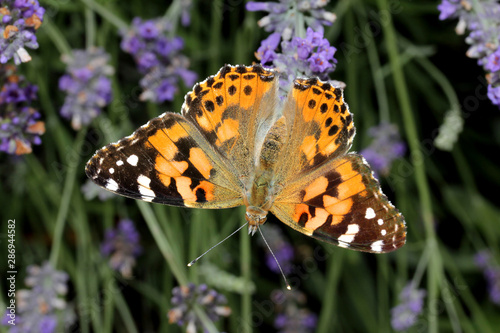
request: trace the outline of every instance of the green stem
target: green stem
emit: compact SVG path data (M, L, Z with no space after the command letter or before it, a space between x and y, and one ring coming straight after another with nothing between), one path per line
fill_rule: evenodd
M92 0L81 0L87 7L93 10L103 17L105 19L114 25L115 25L118 30L126 30L129 26L126 22L114 14L113 11Z
M367 53L374 84L380 115L380 122L390 123L389 104L385 84L380 62L375 45L376 42L371 29L365 29L365 34L363 34L365 41L365 45L367 45ZM367 26L366 12L364 12L365 8L363 8L363 12L358 14L358 19L362 26Z
M428 308L432 309L438 301L438 292L441 266L440 254L436 241L436 237L433 222L432 205L430 191L426 176L424 160L424 157L420 148L420 143L410 103L408 90L399 57L399 53L397 45L397 39L390 14L387 24L382 25L385 36L385 40L387 49L397 96L403 116L404 124L413 161L414 173L420 201L420 210L422 214L428 245L433 255L431 256L428 271ZM428 316L429 332L434 333L438 333L438 328L436 314L432 311L428 311ZM378 7L385 12L390 13L388 0L377 0Z
M71 164L67 166L67 172L64 186L62 194L61 202L56 220L53 238L54 241L50 257L50 262L55 268L61 246L63 233L71 199L72 193L76 178L76 171L79 166L81 148L87 131L86 128L82 128L78 133L73 146L73 150L78 157L76 160L71 160Z
M170 37L174 37L177 30L177 26L180 19L182 7L182 2L185 0L175 0L169 7L164 16L167 21L172 24L172 29L169 31Z
M96 31L95 22L95 16L93 11L88 6L86 9L85 7L86 34L86 46L87 50L94 46L95 44Z
M71 55L71 48L69 44L64 36L61 32L52 22L50 18L46 17L44 20L42 27L43 27L47 34L54 44L58 50L60 54L66 54Z
M137 201L137 204L146 222L155 241L171 269L172 273L181 285L187 285L188 281L186 273L184 269L182 269L177 257L174 252L170 244L164 234L155 215L152 210L150 205L146 203L141 201Z
M335 322L338 317L336 316L332 316L333 313L336 313L335 308L338 298L333 295L338 295L337 289L341 274L344 255L344 251L333 251L326 248L330 245L324 245L325 252L330 253L330 257L328 260L328 272L325 281L328 281L323 294L328 296L324 298L324 301L321 305L321 310L318 322L317 333L326 333L336 331L335 326Z
M459 110L459 103L458 98L454 89L452 85L445 75L430 61L425 57L415 57L415 59L427 72L436 82L442 89L448 100L450 104L450 108L455 110Z

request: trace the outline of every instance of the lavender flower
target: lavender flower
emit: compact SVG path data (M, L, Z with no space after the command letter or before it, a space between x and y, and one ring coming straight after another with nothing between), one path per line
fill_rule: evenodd
M181 10L180 16L181 25L185 27L190 25L191 20L190 15L190 11L193 5L192 0L179 0L180 2L180 12Z
M212 289L208 289L207 285L203 284L197 286L191 283L186 286L181 286L173 288L171 302L173 306L168 312L169 322L182 326L186 325L186 332L190 333L194 333L203 326L193 307L197 304L204 310L210 320L215 322L222 316L226 317L230 315L231 309L224 305L228 302L224 295L218 293Z
M266 224L266 228L262 230L271 250L273 251L285 274L291 273L293 268L294 250L292 246L285 238L280 228L271 224ZM277 265L276 261L270 252L263 240L259 238L258 243L265 248L266 254L265 261L270 270L276 273L280 273L279 267Z
M465 41L471 46L466 53L469 58L478 58L478 65L482 66L487 73L488 87L488 96L494 105L500 105L500 26L497 19L500 15L500 5L497 1L487 0L477 1L473 2L457 0L443 0L438 7L440 11L440 20L458 18L459 22L456 30L458 34L463 34L467 28L470 32Z
M4 64L13 57L16 65L18 65L22 62L26 62L32 60L25 48L37 49L38 45L35 33L42 23L45 9L39 5L38 0L0 0L0 63Z
M314 76L324 80L329 80L328 75L335 70L337 61L334 57L337 48L330 46L329 41L323 37L323 25L330 25L335 19L335 15L322 9L329 2L318 0L311 1L299 0L282 0L278 3L274 2L259 2L251 1L246 4L246 9L250 11L268 11L269 15L259 21L259 26L264 27L266 31L273 32L269 37L263 40L255 55L263 65L276 67L280 76L280 96L285 97L295 77L305 76L307 77Z
M103 49L97 48L92 48L88 50L74 50L71 56L65 54L61 60L67 64L66 74L59 79L59 89L67 93L64 103L60 111L61 115L66 118L71 120L72 129L78 130L84 125L88 124L100 114L102 108L110 103L112 97L111 86L111 82L108 77L114 73L114 69L108 64L110 57Z
M485 250L476 254L474 259L476 264L479 268L483 269L483 273L487 282L487 286L489 294L490 299L494 304L500 305L500 266L496 265L493 260L490 251Z
M317 315L313 313L306 309L291 308L291 310L285 314L278 314L275 319L274 324L275 328L279 329L278 333L304 333L313 332L316 327L317 323Z
M334 57L336 50L323 36L323 32L317 32L308 27L305 38L295 37L290 41L281 41L281 53L275 52L275 48L277 35L273 34L267 39L263 41L256 55L263 65L270 65L270 61L277 68L280 75L280 94L285 95L291 84L296 77L305 76L314 76L324 80L328 80L328 75L335 70L337 61Z
M36 332L49 333L65 331L75 320L75 316L72 309L69 307L63 298L67 292L67 287L68 275L64 272L55 270L50 263L46 262L41 266L28 266L28 276L25 281L26 285L32 289L20 289L16 294L17 312L14 317L8 309L2 322L2 325L11 327L9 331L11 333Z
M16 74L16 67L11 65L0 65L0 151L18 155L32 153L32 144L38 145L42 143L40 137L45 131L45 127L44 122L38 120L40 116L39 112L29 106L37 97L37 93L38 87L25 81L24 77L20 76Z
M417 289L413 282L411 282L404 287L399 296L401 303L395 307L391 309L391 324L394 330L398 331L402 331L406 330L414 325L418 316L423 311L423 300L426 294L425 290L421 289Z
M382 123L369 129L369 135L374 139L370 145L360 152L373 168L376 173L384 175L388 174L393 161L403 156L406 150L406 145L401 140L398 129L394 124Z
M302 34L298 31L304 28L296 25L296 22L303 22L308 26L318 31L323 32L323 25L329 26L335 21L336 17L333 13L325 11L323 7L327 5L329 0L281 0L278 2L263 2L249 1L246 5L247 11L266 11L270 13L258 22L259 26L264 28L266 31L279 33L286 42L291 39L293 35L299 36Z
M187 69L189 66L189 62L187 58L179 53L184 48L183 41L180 37L167 37L171 28L170 24L164 19L158 19L142 21L140 18L133 18L132 27L129 31L122 32L123 38L121 45L122 50L131 54L134 58L138 66L139 72L144 74L144 78L140 81L140 85L144 90L140 97L143 102L147 100L158 103L168 100L173 100L175 94L178 90L178 83L181 78L186 86L192 86L196 80L197 77L195 73Z
M271 294L271 299L276 306L277 315L275 316L274 326L279 330L278 333L303 333L314 332L317 324L317 315L307 309L302 307L306 302L306 297L302 292L295 290L290 291L274 290Z
M119 222L116 229L108 229L105 235L105 239L101 245L101 253L105 256L110 256L109 264L115 270L120 272L123 277L128 278L132 278L132 269L135 265L135 259L143 250L139 244L140 236L135 227L132 221L128 219L124 219Z

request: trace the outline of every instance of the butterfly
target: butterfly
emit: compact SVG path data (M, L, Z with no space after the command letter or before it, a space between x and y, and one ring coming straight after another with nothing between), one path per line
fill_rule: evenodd
M342 90L316 78L299 78L294 81L287 96L282 100L278 95L279 80L276 71L260 66L226 65L215 75L196 85L185 97L181 114L167 112L149 122L130 135L97 151L86 165L86 173L95 183L108 190L127 197L166 205L216 209L246 205L245 217L252 235L266 220L269 212L292 228L308 236L343 247L366 252L381 253L393 251L404 245L406 237L405 219L383 193L368 164L361 155L349 152L355 133L353 118L344 99Z

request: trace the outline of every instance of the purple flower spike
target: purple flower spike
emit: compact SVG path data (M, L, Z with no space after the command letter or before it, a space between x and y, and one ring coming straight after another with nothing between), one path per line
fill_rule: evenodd
M493 85L488 85L488 89L487 94L488 98L491 100L494 105L500 106L500 85L496 87L491 86Z
M190 79L197 76L196 74L188 70L189 62L187 58L179 53L182 49L184 45L183 40L179 37L169 37L169 32L171 28L170 24L162 18L143 21L139 18L134 18L131 29L122 33L123 39L121 43L122 50L131 54L134 58L139 70L144 76L139 83L144 90L140 97L141 100L159 103L169 100L173 100L175 94L178 90L179 79L181 79L187 84L188 81L196 81ZM188 10L191 5L189 1L181 3L183 12L183 15L188 15Z
M197 286L191 283L186 286L181 286L173 288L171 302L173 307L168 311L169 323L175 323L180 326L186 326L188 332L194 332L203 327L202 323L194 309L194 305L197 303L206 314L208 318L214 322L219 320L222 317L230 316L231 310L226 304L227 300L224 296L209 288L204 284Z
M113 269L120 272L124 278L132 278L132 270L135 265L135 260L142 251L142 249L139 243L140 239L140 236L131 220L125 219L120 221L116 229L109 229L106 231L105 238L101 246L101 253L105 256L110 258L109 263Z
M483 274L487 282L487 288L489 295L491 301L495 304L500 305L500 266L494 262L494 259L489 250L483 250L475 255L475 262L477 266L483 270Z
M439 19L444 20L449 18L453 18L457 17L461 8L460 0L443 0L443 2L439 5L438 6L440 13Z
M75 319L75 315L73 309L68 305L64 299L68 289L68 274L62 271L55 270L50 263L46 262L41 266L28 266L25 284L30 289L21 289L16 292L16 298L17 310L14 318L7 310L1 324L12 328L8 332L30 332L51 333L68 331Z
M309 333L314 332L317 325L317 315L306 308L301 308L306 302L306 296L301 292L296 290L288 291L274 290L271 295L271 299L276 305L277 314L274 321L274 327L278 329L278 333L290 333L294 332Z
M293 247L285 237L279 227L269 224L262 230L271 249L273 251L285 274L291 273L293 269L294 251ZM259 238L259 244L266 250L266 256L265 261L269 269L275 273L281 273L275 259L269 251L264 241Z
M256 58L260 60L262 64L270 63L273 62L276 57L275 51L278 46L280 42L281 36L279 33L272 33L267 39L263 40L259 48L256 53Z
M401 292L399 296L401 303L395 307L391 309L391 324L394 330L399 331L404 331L411 327L416 323L416 319L423 309L423 300L426 294L426 290L416 288L411 281Z
M265 11L270 13L259 21L259 26L264 27L266 31L279 33L285 41L289 41L295 33L295 21L298 15L302 16L303 21L309 26L317 28L323 25L330 25L335 19L335 15L322 9L330 1L307 1L285 0L281 0L278 2L263 2L251 1L247 2L246 7L247 11Z
M395 125L383 123L373 127L369 131L369 135L374 139L370 145L360 152L373 168L376 174L387 175L394 160L403 157L406 150L406 145L401 141L398 129Z
M0 65L0 151L5 153L18 155L31 153L33 144L41 144L40 136L45 132L45 126L43 122L38 120L41 116L36 110L29 106L33 101L37 99L37 87L25 81L24 77L20 76L16 74L16 67L11 65Z
M496 89L500 84L500 30L498 24L498 18L500 14L500 3L497 1L482 1L474 2L472 6L469 1L451 0L443 0L438 7L440 14L440 20L458 18L459 22L456 29L458 34L464 34L466 30L471 31L464 41L471 46L466 53L468 57L478 59L478 65L482 66L487 73L486 77L489 83L488 90L488 96L494 105L500 106L499 93Z
M22 62L26 62L32 60L26 48L37 49L38 45L35 33L42 23L45 10L39 4L38 0L17 0L13 1L3 0L0 4L0 63L4 64L12 58L14 58L14 62L17 66Z
M59 83L59 89L67 93L65 100L60 112L63 117L71 120L72 129L78 130L83 126L88 124L100 114L102 108L109 104L112 98L111 89L111 82L107 77L114 73L114 69L108 64L110 57L103 49L97 48L93 48L88 50L74 50L71 56L67 55L63 56L63 60L67 65L67 73L60 78Z
M496 51L489 55L486 59L486 63L484 66L485 69L491 72L495 72L500 71L500 46Z

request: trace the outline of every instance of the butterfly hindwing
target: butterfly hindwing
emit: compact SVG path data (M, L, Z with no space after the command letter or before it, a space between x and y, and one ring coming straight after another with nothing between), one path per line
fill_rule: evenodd
M152 120L133 134L113 144L108 145L97 152L87 164L86 173L97 184L111 191L131 198L177 206L182 206L208 208L221 208L237 206L242 204L241 193L235 174L220 155L212 148L198 130L186 119L180 115L172 113L166 113L161 116Z
M318 169L290 184L277 197L271 211L282 221L293 228L309 236L343 247L347 247L362 251L379 253L392 251L405 244L406 229L403 217L381 191L378 181L373 177L371 170L360 155L352 153L338 158Z

